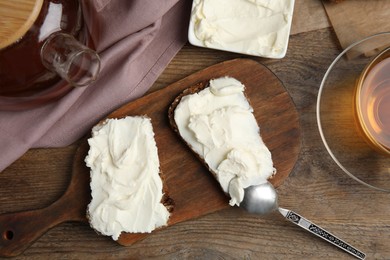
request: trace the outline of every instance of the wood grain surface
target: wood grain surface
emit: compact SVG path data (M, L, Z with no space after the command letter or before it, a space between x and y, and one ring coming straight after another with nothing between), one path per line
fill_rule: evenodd
M20 39L29 30L36 20L42 8L43 0L16 0L12 1L0 0L0 22L1 26L0 31L0 49L10 45Z
M89 172L85 164L84 159L89 148L86 140L80 144L75 154L72 170L72 177L69 185L65 193L56 201L47 207L39 209L33 209L26 211L20 211L15 213L11 212L0 215L0 232L2 235L0 238L0 256L10 257L19 255L37 239L50 229L61 223L69 221L82 221L86 222L86 208L91 199L91 193L89 187Z
M367 254L367 259L390 259L390 194L372 190L358 183L343 173L332 160L323 145L317 129L315 108L319 86L327 68L342 49L332 28L320 26L291 36L286 57L281 60L274 60L246 57L266 65L284 84L298 110L302 136L302 147L297 163L289 177L277 190L279 194L280 206L292 209L360 249ZM59 225L47 232L22 254L14 259L275 259L353 259L352 257L321 240L316 238L275 214L262 217L251 215L237 208L228 208L199 218L179 223L144 239L131 246L124 247L106 237L98 236L86 223L70 222ZM0 213L11 212L48 206L63 194L68 186L72 170L73 157L81 142L77 142L71 146L53 149L32 149L0 174ZM175 57L160 76L149 92L154 92L209 66L228 60L245 57L241 55L192 47L187 44ZM327 19L320 12L317 18L321 20ZM310 17L306 19L315 24L315 19ZM304 0L308 3L316 0Z

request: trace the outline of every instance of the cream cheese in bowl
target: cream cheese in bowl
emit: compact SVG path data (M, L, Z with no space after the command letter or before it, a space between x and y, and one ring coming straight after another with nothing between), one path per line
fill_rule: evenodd
M203 47L245 54L270 58L282 58L286 55L291 25L294 4L294 0L194 0L193 3L188 35L190 43L196 46Z

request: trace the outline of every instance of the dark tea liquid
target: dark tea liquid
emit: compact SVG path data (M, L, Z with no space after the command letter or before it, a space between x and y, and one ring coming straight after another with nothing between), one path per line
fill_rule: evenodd
M386 51L380 55L388 55L384 59L381 58L379 62L375 62L367 67L357 87L356 102L356 110L359 123L366 140L378 150L390 155L390 50Z
M65 32L75 36L79 34L82 22L79 1L75 0L48 0L43 3L41 11L34 24L26 34L18 41L0 50L0 96L16 97L19 96L30 96L47 88L60 79L56 74L47 70L42 63L40 53L42 45L49 35L54 32Z

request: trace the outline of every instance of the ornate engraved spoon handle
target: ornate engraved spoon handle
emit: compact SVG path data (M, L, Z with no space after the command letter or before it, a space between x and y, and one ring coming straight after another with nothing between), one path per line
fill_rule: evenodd
M282 208L279 207L279 211L286 219L299 226L319 237L336 246L354 256L359 259L365 259L366 255L362 252L354 247L350 245L341 239L330 233L319 226L311 222L305 218L294 212L293 211Z

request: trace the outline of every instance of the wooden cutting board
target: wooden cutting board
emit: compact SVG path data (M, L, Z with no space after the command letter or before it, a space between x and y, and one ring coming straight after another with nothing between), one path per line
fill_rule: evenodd
M170 218L167 228L176 223L196 218L222 209L229 208L228 200L216 181L204 166L182 142L170 128L168 116L168 109L173 100L185 89L200 82L204 82L216 77L229 76L236 78L246 86L246 93L254 109L254 114L259 124L262 137L272 154L277 173L270 181L277 187L286 179L296 163L299 154L301 143L299 117L293 102L279 79L266 67L252 60L246 59L236 59L215 65L198 72L162 89L123 106L109 115L108 118L117 118L134 115L148 115L152 120L160 162L160 167L169 191L169 196L175 201L175 206ZM0 256L11 256L19 254L49 229L60 223L67 221L86 221L86 208L90 200L89 175L89 170L85 165L84 160L89 148L85 139L76 153L73 168L72 178L69 187L63 196L47 208L16 213L0 214ZM119 244L128 246L158 231L158 229L150 234L135 234L123 233L118 240Z
M169 195L175 202L175 207L168 224L172 225L176 223L191 219L230 207L227 198L212 175L170 128L167 110L172 102L183 90L200 82L223 76L231 76L242 82L246 87L246 93L254 110L255 116L259 124L262 137L272 154L277 173L270 181L277 187L286 179L297 161L301 143L298 113L289 95L280 80L266 67L252 60L246 59L236 59L215 65L183 79L159 91L126 105L109 115L110 119L131 115L146 115L151 117L160 159L160 166L168 187ZM123 245L130 245L149 234L129 234L125 233L120 236L118 242Z

